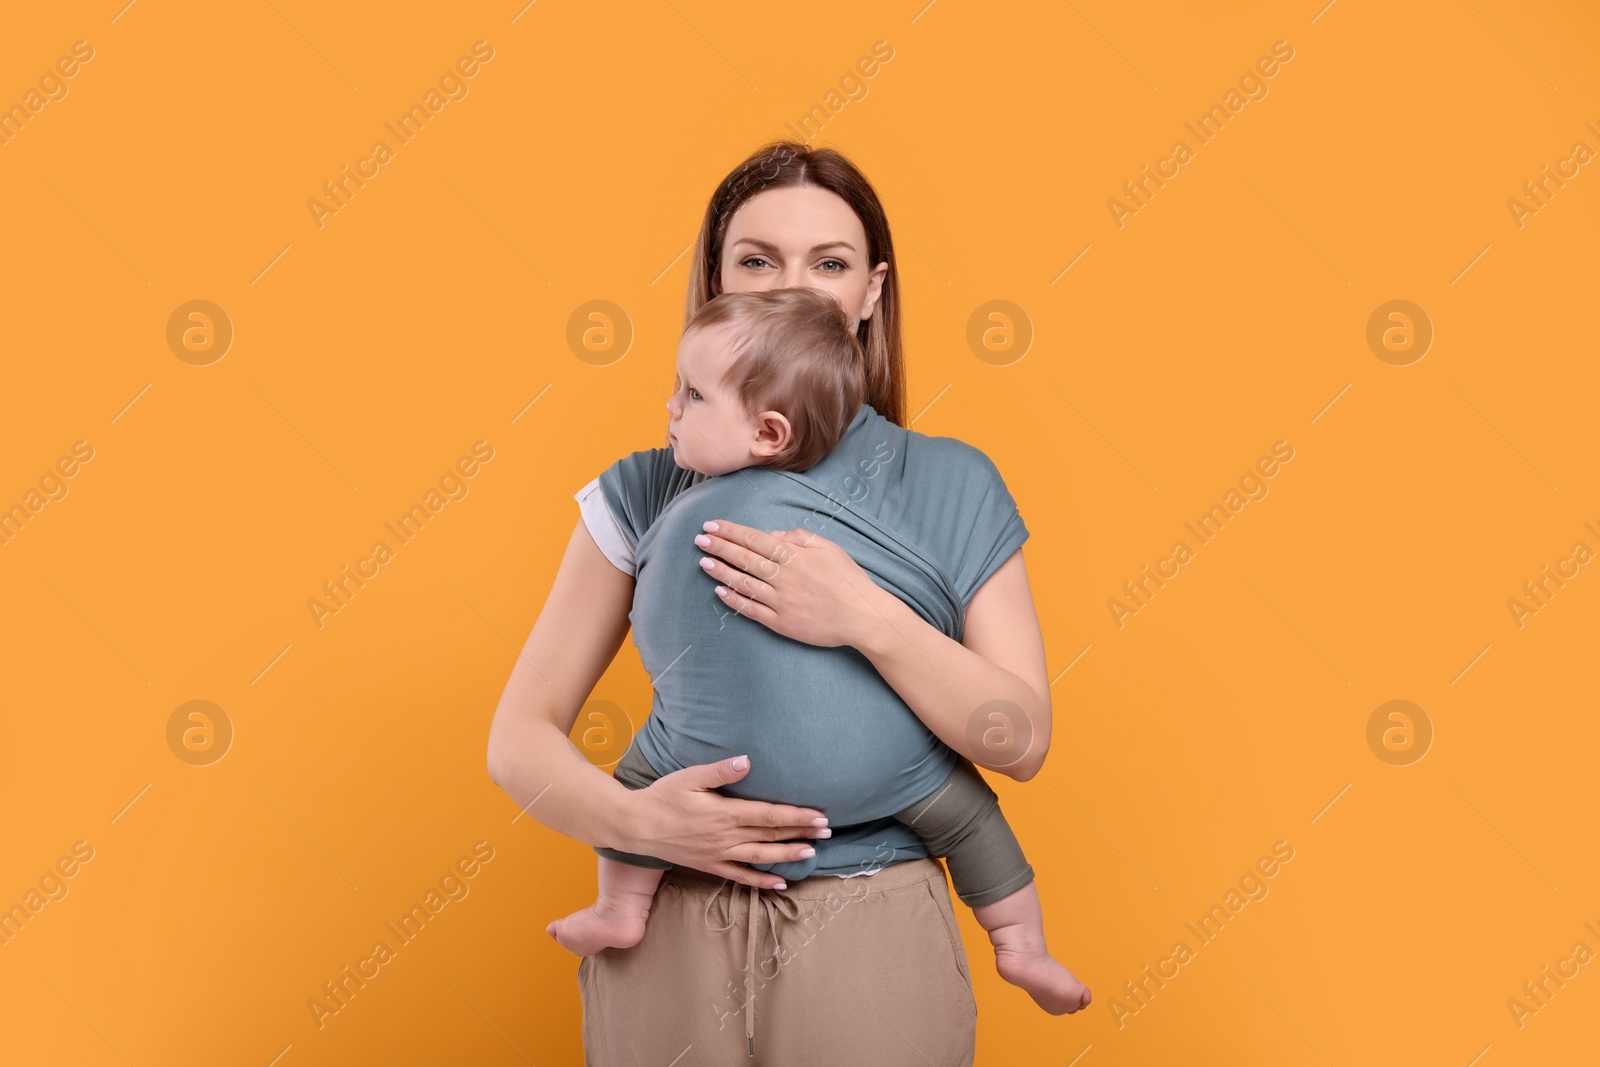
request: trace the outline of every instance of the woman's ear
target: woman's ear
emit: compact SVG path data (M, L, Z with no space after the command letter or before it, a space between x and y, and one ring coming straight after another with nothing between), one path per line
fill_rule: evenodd
M859 317L863 321L869 320L873 313L881 296L884 282L888 269L888 262L884 261L879 263L872 271L864 301L864 307Z
M758 413L754 418L756 438L752 446L753 454L763 459L770 459L789 448L794 435L789 420L780 412L769 410Z

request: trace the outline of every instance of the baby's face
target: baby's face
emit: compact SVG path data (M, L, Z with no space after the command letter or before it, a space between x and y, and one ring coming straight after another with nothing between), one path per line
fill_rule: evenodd
M678 390L666 403L671 415L668 440L678 466L713 476L741 469L757 462L751 448L757 443L757 426L732 389L720 383L733 357L733 339L727 327L693 329L681 340L677 360Z

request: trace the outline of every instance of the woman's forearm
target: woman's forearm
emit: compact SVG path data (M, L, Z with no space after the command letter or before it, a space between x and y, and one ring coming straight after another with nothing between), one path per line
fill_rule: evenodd
M948 746L976 764L1024 781L1036 775L1042 766L1050 741L1052 713L1048 683L1045 679L1042 643L1019 551L975 596L966 619L968 647L944 634L893 595L875 585L867 595L869 614L855 645L930 730ZM996 662L1002 654L1011 662Z
M585 843L632 850L621 843L626 838L628 789L584 758L566 736L546 717L530 714L497 715L490 739L490 776L526 814L552 830Z

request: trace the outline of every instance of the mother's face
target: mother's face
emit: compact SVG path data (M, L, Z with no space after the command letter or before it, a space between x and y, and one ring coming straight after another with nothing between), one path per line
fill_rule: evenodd
M791 186L770 189L754 195L737 209L727 228L719 268L719 293L757 291L783 288L814 287L830 292L848 312L862 320L869 319L880 295L888 263L869 264L867 241L862 224L850 205L835 193L816 186Z

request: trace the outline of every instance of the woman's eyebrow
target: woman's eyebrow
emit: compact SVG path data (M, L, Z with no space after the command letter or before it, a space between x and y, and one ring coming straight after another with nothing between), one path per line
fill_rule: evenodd
M764 250L776 253L778 249L776 245L753 237L743 237L733 243L737 245L748 244ZM852 251L856 251L853 245L843 240L835 240L813 246L810 251L816 253L828 249L838 247Z

